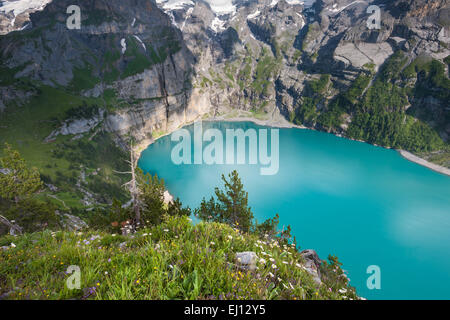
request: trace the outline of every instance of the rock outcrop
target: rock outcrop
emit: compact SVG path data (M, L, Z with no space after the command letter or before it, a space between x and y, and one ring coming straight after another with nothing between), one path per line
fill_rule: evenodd
M312 7L305 7L295 2L259 0L255 1L237 1L229 8L220 10L204 1L156 2L149 0L128 0L127 6L120 0L96 0L76 1L60 0L49 3L45 8L30 15L31 26L25 30L12 33L0 38L1 66L11 72L13 80L26 79L49 86L66 88L88 97L103 99L107 111L101 121L104 129L125 140L132 135L142 148L162 133L169 132L206 114L219 118L237 109L260 119L284 118L292 120L306 98L315 99L314 113L320 114L329 110L329 101L349 88L358 76L370 70L376 74L384 63L397 51L403 51L409 63L422 56L443 61L449 54L449 1L440 0L430 3L424 0L361 0L317 0ZM325 128L314 121L303 121L304 125L345 135L354 115L350 109L333 128ZM68 4L79 4L82 13L81 30L69 30L66 25ZM6 94L0 101L0 110L12 104L10 97L20 96L26 99L11 79L0 88ZM307 84L325 74L331 76L319 100ZM381 10L380 29L369 28L368 23L373 11L367 9L376 4ZM440 110L437 118L445 119L444 100L433 101L432 110ZM411 102L420 109L430 97ZM85 125L74 125L88 130L93 119L84 119ZM73 134L81 130L66 127L63 131ZM441 130L441 137L446 139L448 132ZM439 123L436 127L445 128L445 124Z
M257 256L255 252L248 251L246 252L237 252L235 256L237 267L243 270L252 271L256 270L256 265L258 257Z
M317 286L318 286L322 283L321 278L320 267L322 263L322 261L314 250L309 249L301 252L301 255L304 260L303 266L305 269L312 277Z

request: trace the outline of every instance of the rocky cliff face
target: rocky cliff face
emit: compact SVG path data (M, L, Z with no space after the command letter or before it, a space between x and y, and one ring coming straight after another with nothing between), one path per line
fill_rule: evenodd
M160 130L170 130L187 121L191 121L204 112L198 104L192 106L192 81L195 59L184 43L181 32L171 24L170 18L165 14L151 1L131 1L126 7L122 1L90 0L92 1L54 1L47 5L42 12L37 12L31 16L32 28L21 33L14 32L0 39L0 44L2 55L2 67L13 71L12 79L23 79L54 87L63 87L84 96L103 99L105 92L110 92L114 96L102 123L106 129L123 137L130 134L135 136L139 141L149 141L153 132ZM80 30L69 30L66 25L66 8L73 4L80 5L82 18ZM70 134L79 133L83 130L72 123L72 130L57 130L53 133ZM16 83L12 82L6 87L11 91L19 89ZM3 104L8 104L9 99Z
M145 146L157 135L174 129L205 114L217 118L229 115L248 115L276 122L290 120L310 127L345 134L356 114L351 108L338 115L331 126L317 120L317 115L334 113L330 105L333 99L350 89L359 76L371 75L371 79L360 92L359 98L363 97L381 69L395 52L401 51L408 60L404 68L421 56L442 62L449 54L449 1L402 0L388 1L317 0L314 5L306 8L299 2L279 0L236 1L232 4L218 8L213 2L193 1L161 1L141 0L115 1L98 0L76 1L54 0L41 11L31 14L31 26L24 31L10 33L0 39L2 67L8 69L13 79L29 79L49 86L66 88L87 97L104 100L106 112L102 124L105 129L123 138L130 134ZM448 115L448 99L427 94L405 102L404 110L412 105L416 115L433 112L430 122L445 141L449 137ZM81 30L69 30L66 26L66 8L71 4L80 5L82 14ZM371 13L367 11L372 4L381 8L381 29L371 29L366 25ZM15 92L26 101L26 96L13 81L3 82L2 92ZM414 86L417 79L389 79L401 87ZM1 107L11 104L10 94L2 97ZM308 101L315 102L311 109Z

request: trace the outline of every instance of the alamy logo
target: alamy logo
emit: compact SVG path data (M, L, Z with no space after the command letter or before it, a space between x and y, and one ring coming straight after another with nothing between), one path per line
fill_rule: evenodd
M381 270L379 266L375 265L369 265L366 270L367 274L371 274L368 278L366 284L367 284L367 288L371 290L376 289L381 289Z
M368 7L366 12L370 14L371 14L368 19L367 22L367 26L370 30L375 29L379 30L380 29L381 29L381 8L375 5L372 5Z
M253 165L261 164L260 175L274 175L278 173L279 167L279 129L248 129L245 131L242 129L226 129L225 138L221 130L212 128L203 131L202 121L194 123L193 143L193 150L191 150L192 146L191 133L186 129L181 129L171 134L171 142L178 142L172 150L171 155L172 162L177 165L186 164L208 164L206 165L221 164L233 165L236 164L246 164L246 153L248 156L248 164ZM268 141L268 131L270 131L270 141ZM248 140L248 153L245 148Z
M67 9L66 13L71 15L67 18L66 23L67 28L70 30L78 29L77 30L81 29L81 10L79 6L75 5L70 5Z
M82 288L81 287L81 272L80 267L75 265L70 265L72 266L69 266L66 272L66 274L71 274L71 275L66 281L67 288L71 290L78 289Z

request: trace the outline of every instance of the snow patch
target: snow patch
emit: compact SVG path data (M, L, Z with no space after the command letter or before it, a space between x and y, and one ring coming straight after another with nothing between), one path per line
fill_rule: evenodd
M133 35L140 43L143 47L145 51L147 51L146 48L146 46L143 42L137 35Z
M210 28L216 33L217 33L222 30L225 30L225 28L224 26L226 22L221 20L217 17L215 17L215 18L212 22Z
M181 9L182 9L186 6L192 5L193 7L195 4L193 1L189 0L156 0L156 3L159 5L166 11Z
M123 55L126 51L127 46L126 45L126 40L127 39L123 38L121 40L122 53Z
M257 9L254 13L247 16L248 19L252 19L255 18L260 15L261 12L258 10Z
M190 8L187 10L185 19L181 27L181 32L184 29L187 19L190 17L194 9L192 6L191 8Z
M236 7L233 3L233 0L206 0L206 1L210 6L213 11L217 14L224 14L233 13L233 15L236 11Z
M337 6L336 2L331 8L328 8L329 11L334 13L338 13L353 5L357 3L362 3L366 4L368 2L364 1L354 1L349 4L342 7L337 7Z
M21 0L17 1L4 1L2 6L0 8L0 12L9 13L11 12L16 16L28 10L39 11L43 10L47 4L51 2L53 0Z

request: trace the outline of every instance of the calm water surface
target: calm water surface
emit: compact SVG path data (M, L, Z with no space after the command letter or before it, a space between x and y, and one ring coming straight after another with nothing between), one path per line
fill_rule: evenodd
M280 129L280 167L277 175L262 177L259 173L260 165L174 165L171 160L171 150L177 143L170 140L170 136L163 137L147 148L142 154L139 165L143 170L163 176L170 192L180 198L184 204L193 208L198 206L203 197L209 198L213 193L214 187L221 185L220 175L237 169L249 194L249 201L255 216L261 222L279 212L281 225L290 225L302 249L314 248L323 260L330 254L338 256L359 294L369 299L450 299L450 178L404 159L396 152L367 144L348 140L324 133L298 129ZM249 122L203 122L203 128L215 127L225 133L226 128L258 129L264 128ZM366 285L367 276L366 270L369 265L378 265L381 270L381 290L369 290ZM193 126L185 127L192 132Z

